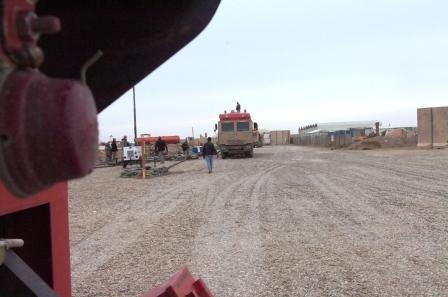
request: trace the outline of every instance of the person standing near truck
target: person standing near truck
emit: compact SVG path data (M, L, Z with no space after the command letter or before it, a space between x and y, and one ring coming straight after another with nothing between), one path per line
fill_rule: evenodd
M130 145L127 139L127 136L123 136L122 140L121 138L122 157L122 162L123 168L126 168L129 162L129 160L126 160L125 155L125 147L131 146Z
M106 160L106 164L108 162L111 162L112 158L111 146L109 142L106 142L105 145Z
M182 147L183 153L185 157L189 156L189 145L187 139L182 143Z
M116 141L116 140L114 137L111 144L112 161L115 163L115 166L118 162L117 157L118 147Z
M168 152L168 148L166 143L159 135L158 139L155 144L155 151L156 153L159 157L162 164L164 164L164 155L165 151Z
M214 145L211 141L211 137L208 137L207 139L207 143L205 143L202 150L203 152L203 158L205 159L209 173L212 173L213 169L213 155L217 155L217 152Z
M129 146L129 143L127 139L127 136L124 136L121 141L122 148Z

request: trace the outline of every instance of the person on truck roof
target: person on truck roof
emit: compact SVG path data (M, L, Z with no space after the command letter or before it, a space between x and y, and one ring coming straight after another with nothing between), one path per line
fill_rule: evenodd
M236 109L237 112L240 112L241 108L240 104L238 103L240 102L237 102Z

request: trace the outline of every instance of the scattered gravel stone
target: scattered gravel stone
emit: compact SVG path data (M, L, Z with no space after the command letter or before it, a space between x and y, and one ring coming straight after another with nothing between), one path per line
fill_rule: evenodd
M100 168L88 177L69 182L69 194L73 296L138 296L166 280L185 263L196 276L202 277L216 297L263 296L448 296L448 150L423 150L333 151L316 148L292 146L274 146L257 149L253 159L216 159L214 173L208 174L203 159L187 161L171 169L168 175L144 179L120 178L121 167Z

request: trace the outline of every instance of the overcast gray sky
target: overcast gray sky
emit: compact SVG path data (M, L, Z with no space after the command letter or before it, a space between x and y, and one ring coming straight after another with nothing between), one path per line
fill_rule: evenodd
M136 86L138 134L190 136L192 126L196 135L206 132L211 133L220 113L234 108L237 99L259 124L260 129L289 129L296 132L298 126L319 122L361 120L381 120L384 126L401 126L416 125L416 107L447 105L448 91L448 0L303 0L251 1L223 0L209 26L192 42ZM110 135L120 138L124 135L133 138L132 90L99 114L100 140L108 140Z

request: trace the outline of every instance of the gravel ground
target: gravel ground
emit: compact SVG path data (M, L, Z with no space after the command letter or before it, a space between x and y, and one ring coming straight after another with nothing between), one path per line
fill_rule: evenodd
M257 296L448 296L448 150L422 151L418 150L334 151L293 146L259 147L253 159L228 159L215 161L215 172L209 175L202 160L188 161L172 169L170 175L144 180L119 178L120 167L97 169L92 175L69 183L73 296L140 296L149 289L164 281L182 265L187 264L195 275L202 277L216 297Z

